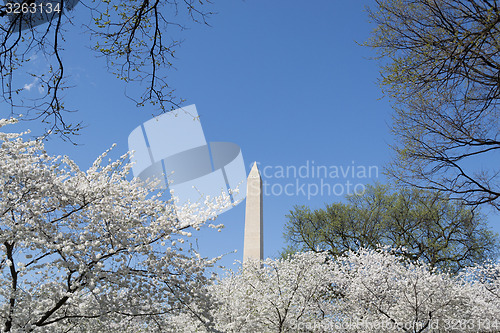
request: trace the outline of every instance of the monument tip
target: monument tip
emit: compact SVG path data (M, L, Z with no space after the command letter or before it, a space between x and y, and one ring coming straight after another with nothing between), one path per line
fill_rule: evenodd
M251 169L248 177L260 177L260 173L257 165L257 161L256 163L255 161Z

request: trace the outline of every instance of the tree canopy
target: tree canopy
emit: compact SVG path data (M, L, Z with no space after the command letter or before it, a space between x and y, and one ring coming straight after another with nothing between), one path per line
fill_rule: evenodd
M463 204L451 201L440 192L415 189L404 189L394 192L386 185L369 186L363 194L348 196L347 203L335 203L328 205L323 209L312 210L304 206L294 208L287 217L284 235L289 245L288 252L308 250L317 251L327 251L334 256L339 256L351 250L356 250L362 247L374 249L381 245L406 249L401 253L413 260L419 259L428 263L433 267L456 272L462 268L497 257L498 251L498 236L489 229L484 219L477 210L472 210Z
M206 202L209 209L197 211L190 207L175 210L172 202L164 202L151 183L147 186L138 180L126 180L132 164L128 162L128 153L115 162L104 163L107 152L100 156L87 171L83 171L67 157L47 155L41 140L23 140L20 133L0 133L0 324L3 332L53 332L57 331L102 332L117 327L124 331L139 331L132 328L141 326L150 333L156 325L161 327L166 315L180 310L184 305L195 301L199 304L209 303L209 293L202 293L210 279L205 273L205 268L214 264L217 259L205 259L191 249L187 240L190 234L177 218L180 214L184 219L189 218L193 227L200 227L204 220L215 218L218 207L231 204L228 197ZM13 121L0 120L0 127ZM205 310L200 306L198 315L202 317Z
M355 333L384 332L488 332L496 331L500 328L499 265L495 264L470 268L457 276L433 270L428 264L399 257L392 251L386 248L371 250L361 248L357 251L350 251L334 260L327 260L327 253L299 252L286 258L265 260L263 268L255 264L244 265L236 272L231 272L209 288L217 305L211 309L214 327L217 332L351 332ZM171 317L169 323L172 332L207 332L206 326L200 324L196 317L183 313Z
M376 27L366 45L375 48L382 62L381 83L385 93L394 103L395 114L392 126L396 141L394 148L396 154L393 163L388 169L389 174L402 183L425 188L445 191L455 198L459 198L472 205L489 203L499 210L500 183L498 163L500 124L498 104L500 100L500 63L498 38L500 34L500 10L497 1L477 0L464 1L446 0L376 0L376 5L369 9L369 14Z

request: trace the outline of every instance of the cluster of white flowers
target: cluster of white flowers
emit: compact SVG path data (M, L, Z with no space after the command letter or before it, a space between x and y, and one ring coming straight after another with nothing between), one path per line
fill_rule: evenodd
M177 247L190 233L181 229L172 204L163 200L137 180L127 180L130 169L128 154L113 162L102 164L109 151L100 156L87 171L83 171L67 157L57 157L46 155L42 140L22 140L22 133L0 133L0 330L8 332L28 332L77 331L81 332L128 331L152 331L151 326L160 327L166 313L178 310L181 304L208 302L208 293L201 292L210 280L203 271L208 266L212 266L217 258L210 260L202 258L191 250ZM198 228L206 218L215 216L212 211L200 211L190 215L193 224ZM12 120L0 120L0 127L16 121ZM186 208L182 213L188 215L190 210ZM212 205L213 210L220 208ZM219 200L220 205L227 204Z
M209 289L215 301L212 311L213 326L196 324L196 318L185 313L173 317L170 323L172 332L386 332L496 332L500 330L500 264L474 267L458 275L452 275L434 270L424 263L410 261L395 255L388 247L377 250L362 250L348 253L341 258L333 259L322 253L298 253L286 259L264 261L262 267L257 263L244 263L237 273L230 272L228 276L220 280Z
M175 213L172 203L162 201L160 196L138 181L126 180L130 169L128 155L102 166L107 151L85 172L67 157L53 157L46 154L40 140L22 141L22 134L0 134L0 330L8 332L292 332L491 332L500 330L500 264L472 267L455 276L440 272L423 263L406 261L386 248L375 250L359 250L334 259L323 253L298 253L286 259L244 263L237 272L229 272L223 279L205 275L205 268L213 265L219 257L209 260L190 250L186 241L191 235L179 222L176 214L190 217L195 230L207 219L213 219L217 210L230 202L224 197L211 200L209 212L187 206ZM0 120L0 127L14 121Z

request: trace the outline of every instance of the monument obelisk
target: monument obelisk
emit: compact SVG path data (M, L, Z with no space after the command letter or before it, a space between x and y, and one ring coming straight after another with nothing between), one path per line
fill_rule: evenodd
M243 261L252 260L263 260L263 205L262 180L256 162L255 162L250 171L247 181L246 206L245 223L244 244Z

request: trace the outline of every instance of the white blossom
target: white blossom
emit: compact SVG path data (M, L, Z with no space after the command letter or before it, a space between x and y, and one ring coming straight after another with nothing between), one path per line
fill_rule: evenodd
M22 140L22 133L0 133L0 330L14 332L142 332L154 332L170 311L178 311L182 304L208 302L208 294L200 292L211 279L204 274L205 268L213 265L217 259L204 259L190 251L183 251L173 246L167 252L162 245L186 235L186 231L180 227L171 202L165 202L154 192L138 180L127 180L131 166L126 154L116 161L103 165L103 161L109 150L100 156L87 171L82 171L69 157L56 157L47 155L41 140ZM191 211L184 207L182 211L198 229L207 218L214 219L216 215L213 211ZM212 210L229 203L220 200L211 205ZM0 127L15 122L15 120L0 120Z
M411 262L404 258L394 255L389 247L376 250L361 249L334 259L323 253L298 253L286 259L264 261L262 267L258 262L245 264L236 272L229 271L228 276L221 278L209 288L214 304L206 318L213 318L210 324L200 322L195 315L186 312L170 317L170 332L207 332L211 330L219 332L422 332L497 332L500 327L500 264L473 267L459 275L451 275L431 269L429 265L421 262Z

